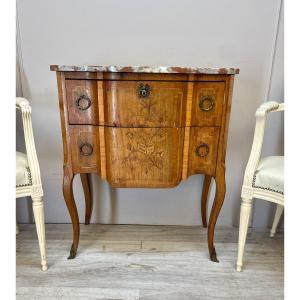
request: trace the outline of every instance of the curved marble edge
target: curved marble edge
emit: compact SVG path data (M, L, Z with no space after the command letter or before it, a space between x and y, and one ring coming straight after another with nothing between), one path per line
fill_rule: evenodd
M211 68L189 67L177 67L155 66L96 66L78 66L56 65L51 65L50 68L51 71L74 72L78 71L85 72L112 72L112 73L116 72L149 73L184 73L205 74L239 74L239 68Z

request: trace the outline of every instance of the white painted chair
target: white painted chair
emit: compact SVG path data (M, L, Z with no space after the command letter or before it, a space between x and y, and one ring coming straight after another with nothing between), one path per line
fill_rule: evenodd
M31 108L28 101L24 98L16 98L16 107L21 111L23 124L25 142L26 150L26 154L20 152L16 152L16 198L28 196L31 196L35 221L41 257L41 263L43 271L47 270L47 264L45 244L45 235L44 214L43 193L41 181L39 165L37 157L33 135L31 116Z
M266 102L259 107L256 112L256 124L253 143L251 152L245 172L241 195L242 200L241 207L240 218L239 239L237 265L237 271L242 271L243 257L248 228L252 206L253 198L257 198L272 202L277 204L277 207L270 235L272 238L275 233L281 216L283 211L284 203L284 156L271 156L260 159L263 142L266 120L268 113L282 111L284 110L284 104L275 102Z

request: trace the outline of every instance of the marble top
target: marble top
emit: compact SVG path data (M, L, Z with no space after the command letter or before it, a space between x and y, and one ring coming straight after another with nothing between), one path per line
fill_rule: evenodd
M226 67L222 68L211 68L193 67L157 66L78 66L56 65L51 65L49 70L56 71L69 71L74 72L72 71L95 72L115 72L150 73L185 73L190 74L188 73L199 74L239 74L239 68L231 68Z

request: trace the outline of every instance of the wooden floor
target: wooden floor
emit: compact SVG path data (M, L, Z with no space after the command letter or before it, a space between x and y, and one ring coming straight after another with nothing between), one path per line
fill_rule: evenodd
M266 300L283 299L284 261L283 233L279 233L272 239L268 237L268 232L261 233L250 231L247 240L244 271L240 273L235 271L238 232L237 228L216 228L216 247L220 263L214 263L209 260L206 241L206 229L199 226L192 227L186 226L149 226L127 225L82 225L78 256L73 260L67 260L71 239L71 226L67 224L46 225L46 232L49 270L45 272L40 271L38 247L34 225L20 225L20 233L17 237L17 299L131 299L153 299L157 300L168 299L176 300L195 299L252 299Z

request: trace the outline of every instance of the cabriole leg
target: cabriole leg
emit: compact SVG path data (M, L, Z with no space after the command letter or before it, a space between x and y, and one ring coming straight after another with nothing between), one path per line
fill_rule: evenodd
M85 200L85 223L86 225L90 224L91 216L92 215L93 203L90 184L89 175L85 173L81 173L80 175L83 188L84 192Z
M202 195L201 200L201 211L202 221L203 227L207 227L207 202L208 194L211 182L212 177L213 176L205 175L203 185Z
M46 254L45 239L45 230L44 213L44 209L43 198L40 196L32 196L32 199L33 203L32 203L35 222L39 245L40 250L41 260L42 270L44 271L48 269L47 262Z
M219 262L218 261L214 245L214 234L216 222L223 204L226 190L225 175L225 167L219 167L218 169L217 167L217 172L215 177L216 187L216 192L214 201L209 220L208 231L208 245L210 257L211 260L215 262Z
M252 199L242 198L241 209L240 215L239 236L238 250L237 267L237 271L241 272L243 263L243 258L246 240L249 223L250 218L251 214L252 203Z
M73 229L73 242L70 251L70 255L67 259L71 259L75 258L77 251L79 240L80 229L79 224L79 219L76 205L73 194L73 188L72 186L74 175L69 169L70 168L65 167L64 169L63 190L64 198L71 218Z

